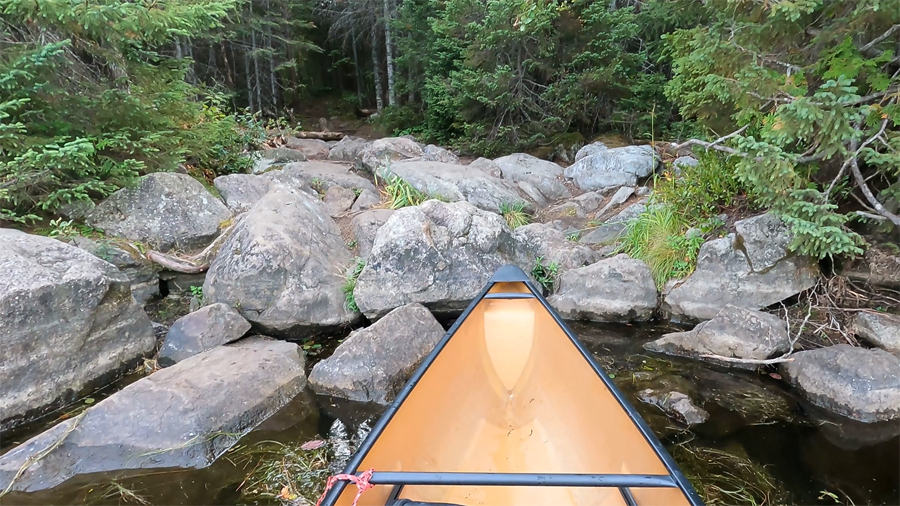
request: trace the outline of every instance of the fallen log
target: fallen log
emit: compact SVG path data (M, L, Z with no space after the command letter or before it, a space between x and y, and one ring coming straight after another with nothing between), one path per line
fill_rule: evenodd
M340 140L346 135L340 132L313 132L297 132L292 135L297 138L306 139L317 139L327 141L336 140Z

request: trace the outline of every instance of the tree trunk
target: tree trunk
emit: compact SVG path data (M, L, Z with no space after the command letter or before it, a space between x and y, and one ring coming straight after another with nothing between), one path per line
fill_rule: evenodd
M254 70L255 83L256 101L259 112L263 112L263 105L261 91L259 64L257 50L257 46L256 33L255 29L251 28L251 48ZM252 22L253 12L253 2L252 0L248 2L250 17L250 22Z
M396 96L394 83L393 50L391 40L392 3L391 0L383 0L384 8L385 39L386 57L386 66L387 76L388 96L389 106L396 106Z
M383 90L381 72L381 66L377 51L378 40L377 33L377 25L373 25L372 30L372 55L374 70L376 101L377 110L380 111L384 108L383 97Z
M246 87L248 94L248 101L249 109L251 113L255 112L254 103L254 94L252 86L251 72L250 65L250 52L245 50L244 55L245 75ZM246 45L246 37L244 37L244 41Z
M351 33L353 57L354 66L356 83L358 103L361 107L362 103L363 91L362 86L361 69L358 54L356 31L355 30L355 25L351 24Z

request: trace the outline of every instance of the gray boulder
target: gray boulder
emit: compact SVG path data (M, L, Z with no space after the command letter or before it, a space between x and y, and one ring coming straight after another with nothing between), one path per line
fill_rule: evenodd
M133 383L87 410L83 415L63 422L31 439L0 457L0 489L5 489L23 464L61 439L59 446L31 464L12 486L13 491L32 492L53 487L77 475L131 469L176 468L200 468L208 466L244 435L286 404L306 386L303 353L296 344L261 338L252 338L204 352Z
M92 239L80 236L76 236L70 240L71 244L90 253L99 258L111 263L127 276L131 287L132 296L138 304L143 305L149 300L160 296L160 267L149 260L139 251L126 242L109 239Z
M380 173L382 177L397 176L421 192L432 197L451 202L466 201L481 209L495 213L499 211L500 205L506 203L526 202L517 192L515 186L506 181L492 177L480 170L465 166L423 161L410 161L403 163L397 163L383 169Z
M597 154L601 152L609 149L604 143L598 141L591 143L584 146L578 150L575 156L575 160L576 162L580 160Z
M351 207L351 212L354 213L371 209L377 206L381 203L381 197L377 192L366 189L361 192Z
M434 347L444 334L444 329L425 307L419 304L409 304L393 310L369 327L356 330L349 335L330 357L317 363L309 376L309 382L316 393L357 401L390 404L424 358Z
M167 367L212 348L238 340L250 331L251 325L236 311L223 303L216 303L202 308L178 319L169 330L159 353L158 362L160 366Z
M623 204L635 193L635 189L631 187L620 187L612 196L606 204L595 215L595 219L601 219L610 209L614 209Z
M150 320L132 296L128 278L113 265L81 249L51 238L31 235L12 229L0 229L0 322L0 430L7 430L73 399L88 388L102 386L97 383L128 368L153 351L156 344Z
M543 206L553 201L571 196L569 189L562 183L563 168L557 164L523 153L517 153L495 159L495 164L500 167L503 179L510 180L517 183L537 204ZM529 187L538 191L529 191Z
M900 357L900 317L893 315L881 313L873 313L861 312L856 315L854 322L857 336L861 337L870 343L891 353Z
M589 230L579 239L579 243L604 246L617 242L622 237L630 221L634 220L647 209L647 200L644 199L627 207L606 221L595 228Z
M576 202L586 214L598 209L605 199L605 197L601 192L595 191L589 191L591 192L586 192L572 199L572 202Z
M226 205L233 213L238 214L246 212L272 188L273 184L271 178L264 175L242 174L232 174L216 177L213 183L223 199Z
M668 416L688 425L695 425L705 422L709 417L709 413L695 405L689 396L677 391L665 392L661 392L650 389L646 389L638 392L638 398L643 402L658 407Z
M880 349L865 349L842 344L836 346L795 353L791 361L783 364L781 369L789 382L814 404L850 418L868 423L880 421L900 419L900 358Z
M368 258L375 240L378 231L387 221L394 212L394 210L388 209L372 209L361 213L353 217L351 221L351 230L356 240L360 257L364 259Z
M527 269L533 260L521 253L518 243L502 217L479 209L467 202L445 203L431 199L419 206L397 210L379 230L367 263L358 279L354 293L355 299L362 312L370 319L380 318L394 308L415 302L423 304L433 312L451 314L462 311L490 278L497 269L506 264L515 264Z
M362 150L370 143L364 139L350 136L346 136L331 147L327 159L331 161L338 161L351 162L355 160L361 150Z
M554 228L550 224L534 223L516 228L514 234L516 239L532 257L542 257L544 261L556 263L563 271L592 264L599 258L596 252L588 247L568 240L564 232Z
M262 159L271 161L270 165L273 164L282 164L296 162L306 161L307 159L306 155L301 151L282 146L281 147L265 149L262 153Z
M564 319L622 323L651 320L657 308L657 291L651 272L644 262L621 254L597 262L591 265L562 272L557 292L549 298L549 302Z
M221 201L208 192L200 182L185 174L159 172L144 176L136 187L118 190L101 203L87 216L86 224L104 230L106 234L146 243L159 250L202 248L211 242L220 232L220 224L233 215Z
M735 222L735 227L752 270L759 272L764 271L772 267L780 260L788 256L788 247L791 241L791 234L786 224L778 217L771 212Z
M715 355L731 358L764 360L787 353L791 348L786 323L775 315L726 304L712 320L698 324L692 331L665 334L661 339L643 344L645 349L655 352L694 358L702 358L721 365L754 369L756 365L724 361L701 357L705 355Z
M239 310L244 317L274 335L289 337L305 337L310 332L329 331L355 320L358 316L346 309L341 288L345 280L339 275L350 263L351 257L337 226L319 200L306 194L274 190L266 195L256 204L225 241L210 266L203 289L206 303L221 302Z
M423 158L427 161L433 161L452 164L459 164L459 160L458 156L446 149L432 144L429 144L423 148Z
M334 184L350 190L369 190L377 193L375 186L367 179L353 172L350 167L334 163L311 161L312 162L292 163L287 165L280 171L273 171L265 175L273 181L294 188L304 185L308 186L323 194Z
M727 304L749 309L761 309L777 303L815 285L818 272L817 264L811 259L794 256L787 256L779 259L766 271L757 271L752 268L736 234L730 234L726 237L709 241L703 244L699 252L696 270L682 283L674 288L665 296L663 309L676 319L693 320L711 319ZM758 253L758 258L767 258L772 262L775 256ZM783 241L776 237L771 237L772 244L777 245Z
M657 166L657 159L654 149L650 146L629 146L625 147L602 150L590 156L584 157L565 169L564 175L567 179L572 179L579 188L586 191L619 186L636 186L638 179L651 175Z
M356 198L354 191L338 185L332 185L325 193L323 197L323 202L329 215L336 218L346 213L352 206Z
M698 160L690 156L682 156L675 159L672 163L672 170L675 176L681 176L684 167L695 167L700 164Z
M379 139L369 144L359 151L355 159L356 167L374 174L379 169L386 166L392 166L395 162L406 159L422 157L424 153L421 146L413 140L405 137L393 137Z
M306 159L325 159L329 156L331 147L325 141L318 139L304 139L291 136L287 137L285 146L291 149L299 151L305 155Z
M480 157L469 164L468 166L472 168L476 168L485 172L489 175L496 178L502 178L502 171L497 163L492 160L482 157Z

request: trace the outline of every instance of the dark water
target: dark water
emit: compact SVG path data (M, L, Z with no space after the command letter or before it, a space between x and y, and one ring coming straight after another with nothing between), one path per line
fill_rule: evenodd
M900 424L863 424L827 414L805 402L779 381L757 373L727 371L696 362L652 355L643 351L640 344L663 333L663 328L572 324L574 330L641 413L710 504L900 505ZM238 446L208 468L197 470L155 470L141 474L119 473L78 477L56 488L32 494L10 494L0 501L3 505L96 504L140 504L111 483L119 483L154 505L230 505L248 502L237 491L255 464L239 458L241 452L264 440L294 443L327 438L337 419L351 436L373 424L382 411L381 407L341 401L306 392L241 440ZM689 395L711 415L707 422L689 429L665 417L658 408L638 402L635 394L643 388L674 388Z

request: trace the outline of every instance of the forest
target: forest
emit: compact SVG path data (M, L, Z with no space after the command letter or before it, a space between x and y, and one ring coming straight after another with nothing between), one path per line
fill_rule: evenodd
M680 190L660 194L684 206L738 196L781 215L795 233L794 250L820 257L861 254L865 246L860 227L896 232L900 219L900 0L125 0L0 0L0 220L25 226L50 220L60 209L82 200L99 199L151 172L173 170L186 163L203 178L249 170L252 152L272 128L319 129L298 121L312 106L327 103L333 115L350 115L365 108L380 111L371 121L385 134L407 134L475 156L496 156L614 132L636 143L654 143L662 149L708 151L706 168L684 176L696 179Z

